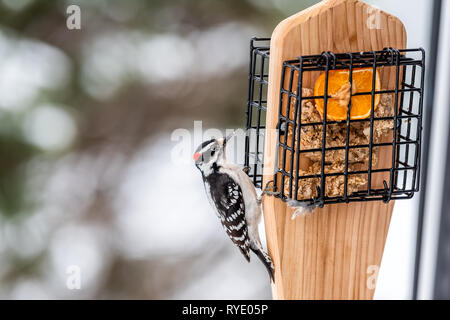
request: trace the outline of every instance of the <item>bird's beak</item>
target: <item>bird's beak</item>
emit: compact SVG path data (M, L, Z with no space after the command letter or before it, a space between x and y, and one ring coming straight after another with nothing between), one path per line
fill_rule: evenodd
M236 131L234 131L224 139L224 144L225 144L232 138L236 135Z

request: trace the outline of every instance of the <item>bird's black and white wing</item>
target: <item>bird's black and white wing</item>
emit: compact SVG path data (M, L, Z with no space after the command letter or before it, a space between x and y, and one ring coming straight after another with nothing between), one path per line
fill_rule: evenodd
M245 218L245 205L241 188L229 175L218 173L210 175L206 178L209 182L212 205L216 207L217 214L226 232L235 245L239 248L242 254L250 261L250 246L247 226Z

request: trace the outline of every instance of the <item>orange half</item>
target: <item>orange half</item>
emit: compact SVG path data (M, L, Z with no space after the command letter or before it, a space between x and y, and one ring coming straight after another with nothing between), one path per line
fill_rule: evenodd
M350 84L349 77L349 70L329 70L328 83L327 119L334 121L341 121L347 119L348 105L350 101L350 86L352 90L352 96L356 93L368 93L368 94L351 97L351 106L350 119L365 119L369 117L371 113L372 98L371 94L373 81L373 68L360 68L353 69L352 84ZM325 72L320 75L315 84L314 92L314 96L324 96L325 88ZM319 98L315 100L316 107L323 118L324 111L324 99ZM380 91L381 87L380 77L378 71L376 71L375 78L375 91ZM380 94L376 94L374 101L374 111L380 103Z

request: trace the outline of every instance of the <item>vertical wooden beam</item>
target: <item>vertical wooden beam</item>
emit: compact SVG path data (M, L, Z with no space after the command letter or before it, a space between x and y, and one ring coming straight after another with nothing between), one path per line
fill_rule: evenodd
M264 217L269 251L275 263L275 283L273 287L273 296L277 299L372 299L374 291L371 280L381 261L394 203L371 202L331 205L318 209L311 215L290 220L293 210L280 200L273 197L264 197ZM271 38L266 139L265 144L264 185L271 180L277 167L277 136L275 131L278 119L282 63L301 55L319 54L324 51L345 52L380 50L386 47L406 48L406 33L402 22L397 18L384 12L380 12L358 0L326 0L284 20L276 27ZM394 72L383 72L382 77L382 88L391 88L395 83ZM390 152L384 152L379 159L378 167L390 167L392 159ZM304 87L312 88L315 80L313 74L303 78ZM373 177L373 186L382 187L384 175L378 175Z

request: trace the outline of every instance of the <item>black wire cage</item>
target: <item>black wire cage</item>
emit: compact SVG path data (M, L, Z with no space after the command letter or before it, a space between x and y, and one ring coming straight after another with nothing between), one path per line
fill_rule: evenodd
M278 111L278 150L272 188L276 196L285 201L295 200L321 206L326 204L381 200L387 203L394 199L410 199L419 188L423 98L424 96L425 54L424 49L404 49L386 48L380 51L349 53L324 52L319 55L302 56L283 63ZM263 188L264 139L266 127L267 98L270 45L270 38L252 38L250 45L250 63L245 152L245 165L249 167L249 175L256 187ZM340 118L329 117L328 108L334 108L331 101L340 98L329 94L330 78L342 71L346 71L349 86L345 87L343 93L347 93L347 101L343 97L346 113ZM368 69L371 85L368 90L356 90L354 86L358 73ZM369 116L353 117L352 109L358 111L359 100L371 105ZM317 77L323 77L323 89L307 88L306 83L311 87ZM384 88L380 85L381 81L386 84Z

